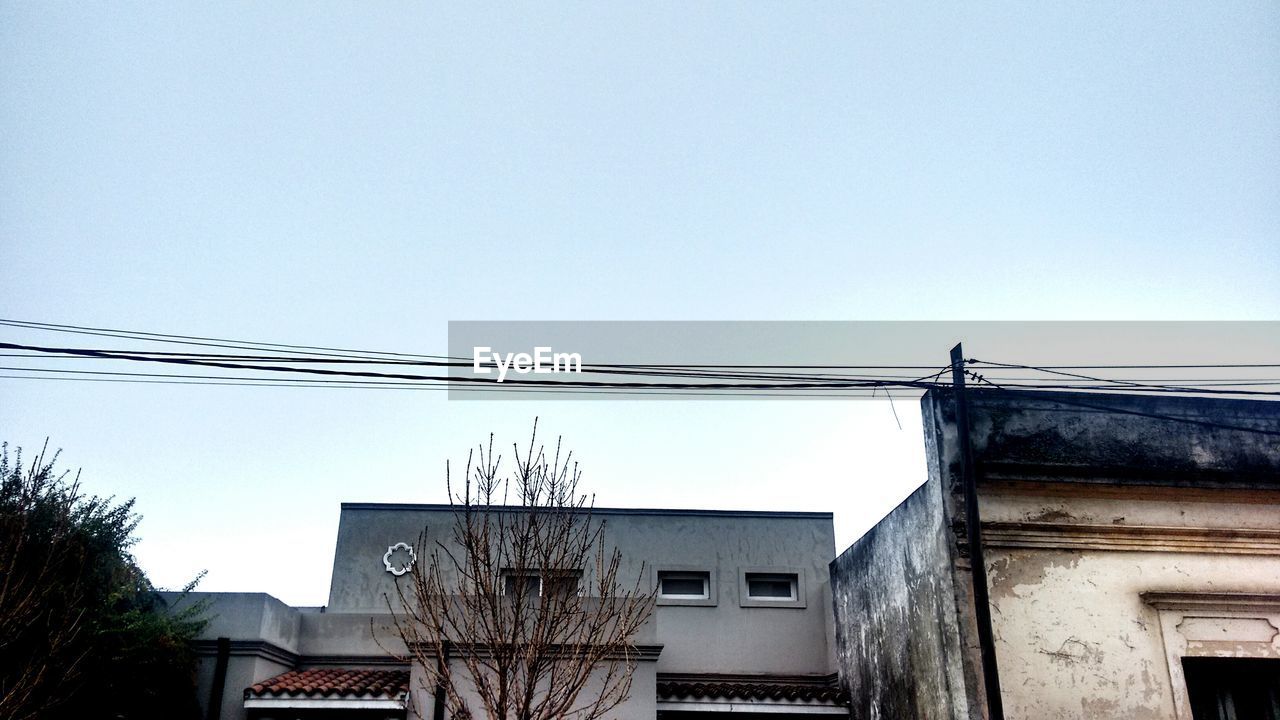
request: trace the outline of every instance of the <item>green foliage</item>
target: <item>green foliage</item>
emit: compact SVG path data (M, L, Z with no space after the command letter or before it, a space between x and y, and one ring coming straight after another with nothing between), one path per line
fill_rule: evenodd
M48 460L43 450L25 469L20 449L11 454L6 443L0 453L0 718L196 718L198 714L194 691L195 658L190 641L203 628L204 605L196 604L181 612L169 613L163 598L129 554L140 518L133 511L134 502L82 496L77 480L55 470L56 455Z

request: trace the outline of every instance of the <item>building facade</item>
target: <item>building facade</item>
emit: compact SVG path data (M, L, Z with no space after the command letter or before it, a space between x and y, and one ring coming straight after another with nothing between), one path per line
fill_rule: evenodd
M708 720L708 713L731 712L754 718L786 716L975 720L991 717L987 687L994 687L1007 719L1280 720L1280 403L1163 396L978 390L966 392L967 437L960 437L956 396L933 390L922 398L928 480L838 558L830 513L596 509L625 560L619 578L640 578L657 592L655 613L632 639L639 658L629 699L609 716L623 720ZM196 594L211 602L211 621L200 642L199 691L210 719L446 718L393 630L387 602L408 567L406 553L424 531L428 540L445 538L454 517L448 505L344 504L342 510L327 606L299 609L262 594ZM969 543L967 489L976 499L980 544ZM981 557L986 581L976 586L973 557Z
M854 717L972 719L988 717L987 687L966 522L962 441L972 450L994 653L1004 717L1012 719L1123 718L1142 720L1280 719L1280 403L1186 397L1020 392L984 389L968 391L969 437L959 436L955 395L931 390L922 400L929 474L928 481L832 564L839 666Z
M595 509L594 517L605 522L607 542L620 548L624 562L618 578L640 579L657 593L655 613L633 639L639 658L629 699L611 715L622 720L688 720L716 712L848 716L835 676L829 561L835 556L832 515L823 513ZM428 540L448 540L454 512L448 505L343 504L327 606L293 608L267 595L248 593L195 593L182 602L209 601L211 621L199 642L201 658L197 687L208 717L230 720L245 718L439 718L442 713L392 627L387 598L395 602L397 578L413 570L405 555L425 531Z

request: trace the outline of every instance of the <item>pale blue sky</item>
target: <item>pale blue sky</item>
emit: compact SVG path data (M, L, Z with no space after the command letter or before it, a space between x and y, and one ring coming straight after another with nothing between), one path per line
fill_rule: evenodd
M448 319L1276 319L1280 308L1280 4L1258 3L548 3L473 7L394 3L66 3L0 2L0 317L190 334L425 353L442 352ZM92 491L139 498L142 564L167 585L209 567L206 590L265 590L295 604L324 602L340 500L440 501L443 461L494 429L516 438L535 414L579 451L603 505L833 509L842 547L923 477L917 412L899 405L906 430L899 431L887 407L871 403L454 403L432 393L172 387L0 380L0 437L30 447L49 435ZM5 329L2 338L51 339Z

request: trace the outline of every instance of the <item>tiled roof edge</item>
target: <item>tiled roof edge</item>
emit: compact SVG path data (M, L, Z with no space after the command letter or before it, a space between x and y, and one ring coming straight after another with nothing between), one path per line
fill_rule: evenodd
M257 698L342 698L365 699L401 699L407 695L410 681L410 672L404 669L346 670L339 668L314 668L305 670L292 670L258 682L246 688L243 694L246 699Z
M848 704L848 698L833 675L790 676L776 675L672 675L660 675L656 683L658 700L709 701L739 699L749 701L782 701L786 702Z

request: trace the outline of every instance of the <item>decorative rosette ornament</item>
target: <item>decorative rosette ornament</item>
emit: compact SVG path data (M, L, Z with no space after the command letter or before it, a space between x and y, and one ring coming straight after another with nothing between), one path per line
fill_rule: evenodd
M389 546L383 557L383 563L386 571L397 577L402 576L410 571L416 561L416 555L414 549L410 544L402 542Z

